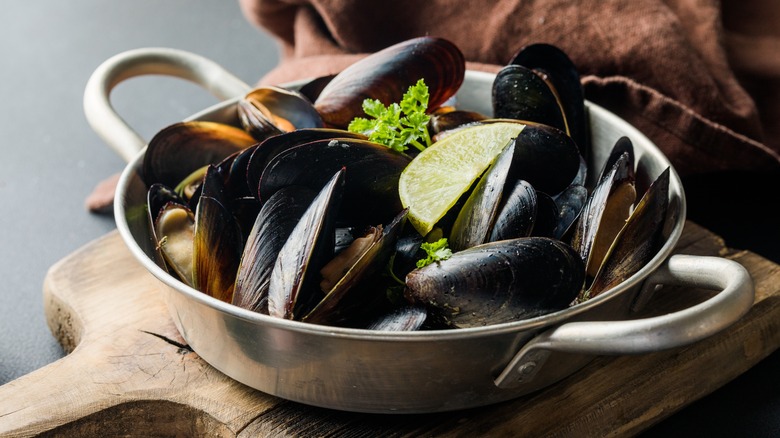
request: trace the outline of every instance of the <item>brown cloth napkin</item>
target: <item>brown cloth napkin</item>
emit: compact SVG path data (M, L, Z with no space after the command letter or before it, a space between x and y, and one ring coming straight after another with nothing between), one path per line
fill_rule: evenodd
M568 54L581 72L586 98L613 111L646 133L664 151L682 176L725 171L770 171L780 167L780 125L780 98L780 33L775 29L780 7L774 0L754 1L751 7L731 1L704 0L502 0L489 2L468 0L385 1L345 0L238 0L247 18L276 37L282 50L282 63L259 81L266 84L336 73L366 54L406 39L424 35L439 36L451 40L463 51L470 68L497 72L523 45L539 42L555 44ZM770 9L775 19L765 13L758 4Z

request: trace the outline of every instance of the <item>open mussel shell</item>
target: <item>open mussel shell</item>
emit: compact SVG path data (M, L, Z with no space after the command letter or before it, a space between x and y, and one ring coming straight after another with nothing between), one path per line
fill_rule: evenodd
M228 207L224 192L223 177L216 166L209 166L205 178L195 214L195 233L193 243L193 287L224 302L231 302L236 275L243 247L243 237L238 223Z
M246 170L246 175L247 185L252 193L259 197L257 190L262 173L269 162L277 155L294 147L317 140L331 139L338 138L367 139L365 135L342 130L323 128L304 128L290 132L271 137L261 142L254 148Z
M429 91L429 110L435 109L454 95L460 87L465 76L465 59L460 50L450 41L440 38L427 36L411 39L391 46L367 56L336 75L321 91L314 104L328 127L345 129L354 118L365 116L361 105L365 99L377 99L386 105L401 101L405 92L420 79L424 79Z
M572 234L572 245L579 253L586 264L588 275L592 277L596 274L608 249L628 218L636 197L634 181L631 177L634 173L629 168L629 155L624 152L614 163L611 169L597 184L582 209Z
M353 139L331 139L310 142L290 149L275 156L266 167L262 174L259 186L260 200L265 199L282 187L290 185L302 185L318 191L340 168L346 168L344 196L344 204L339 217L339 223L352 226L388 223L402 208L398 192L398 181L403 170L412 158L377 143Z
M268 315L268 291L271 271L280 251L307 208L311 205L316 193L307 188L298 186L288 186L279 190L264 203L257 216L244 248L238 270L232 302L234 305Z
M639 202L623 228L616 238L586 294L586 298L591 298L619 284L637 272L651 260L664 244L666 238L663 234L669 202L670 169L666 168L650 186Z
M345 168L338 171L325 183L290 234L275 260L269 283L268 298L268 311L271 316L288 319L299 319L310 311L325 295L319 288L319 272L327 261L333 258L335 223L335 217L341 203L345 177Z
M170 187L176 187L183 179L204 166L218 163L234 153L250 146L257 141L243 130L226 124L202 121L190 121L173 124L161 130L150 140L144 158L142 169L144 181L150 185L156 182L164 184Z
M158 210L153 229L155 238L157 242L157 248L164 261L164 268L169 272L173 272L183 283L193 286L193 244L195 231L195 216L186 205L173 201L167 203Z
M487 242L497 215L503 195L513 156L515 145L511 140L501 153L497 155L493 162L481 177L468 197L456 218L451 230L448 241L450 248L454 251L458 251Z
M566 308L576 297L582 288L585 276L583 263L578 254L568 245L558 240L540 237L528 237L482 244L453 254L451 258L412 271L406 278L406 297L414 302L424 303L431 312L441 314L456 328L474 327L515 321Z
M617 175L617 178L622 179L628 179L635 180L635 154L632 142L628 137L623 136L618 139L613 146L609 154L599 175L599 179L604 178L609 171L613 168L615 164L624 154L626 155L625 164L619 167L619 171L624 173Z
M298 91L290 90L274 86L262 86L254 89L245 95L243 99L238 102L237 108L240 122L246 131L259 141L278 134L304 128L316 128L324 126L321 116L314 107L310 100Z
M543 43L537 43L523 47L514 55L509 64L515 64L520 65L539 73L550 86L551 90L556 94L566 120L567 132L574 140L584 157L589 157L590 141L589 125L587 122L584 101L584 94L579 73L573 62L564 51L554 45Z
M572 139L561 131L549 126L535 123L526 126L494 161L472 190L460 209L449 233L449 245L455 251L490 241L530 236L552 237L557 226L559 214L557 205L547 192L557 193L565 189L580 172L582 159Z
M356 260L348 265L346 270L336 283L327 288L325 297L301 320L305 322L333 325L343 325L352 320L359 320L363 318L381 303L387 299L386 292L373 281L367 283L365 280L382 271L386 266L394 251L396 242L406 221L407 210L403 210L387 226L373 228L374 232L367 238L367 245L363 245ZM353 245L362 243L359 237Z
M563 111L554 92L541 76L530 69L520 65L510 64L502 68L497 74L494 80L492 90L492 101L494 117L524 120L536 122L554 127L567 133L567 127Z

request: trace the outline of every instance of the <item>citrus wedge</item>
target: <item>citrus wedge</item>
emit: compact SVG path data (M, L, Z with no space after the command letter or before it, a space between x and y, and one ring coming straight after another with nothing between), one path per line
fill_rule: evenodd
M399 197L404 208L409 208L408 218L420 235L426 235L469 188L511 140L519 135L525 125L511 122L496 122L465 128L449 135L422 151L401 173L399 181Z

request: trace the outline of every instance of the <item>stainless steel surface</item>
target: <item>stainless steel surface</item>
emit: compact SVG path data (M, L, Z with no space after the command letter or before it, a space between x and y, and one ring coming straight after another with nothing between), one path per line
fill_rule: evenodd
M445 411L489 404L529 393L557 381L577 370L598 354L639 354L685 345L709 336L734 322L748 310L753 300L753 286L744 268L729 260L691 256L668 259L685 223L685 201L680 180L672 169L669 219L673 225L664 248L638 274L612 290L575 307L532 319L485 327L456 330L403 333L382 332L321 326L274 318L241 309L201 293L175 280L151 260L152 244L143 212L146 188L137 175L143 156L138 154L122 174L115 208L118 230L137 259L165 285L169 310L178 328L193 349L210 364L239 381L267 393L308 404L351 411L412 413ZM626 135L634 142L639 172L653 179L670 164L649 140L625 122L598 106L588 104L594 150L592 168L599 169L618 137ZM653 285L665 282L718 289L720 293L701 304L669 315L630 321L611 321L631 318L631 306L645 278L654 274ZM143 60L153 59L146 73L159 73L160 53L137 51L113 58L96 70L85 91L85 110L91 123L98 123L113 111L108 102L108 92L130 65L134 76L145 72ZM490 113L487 96L493 75L469 71L457 101L461 108ZM169 63L197 70L213 70L213 64L184 52L168 52ZM234 123L234 99L194 116L198 118ZM110 144L143 147L127 126L105 139ZM194 73L182 75L197 81L210 76ZM452 357L462 358L454 367Z

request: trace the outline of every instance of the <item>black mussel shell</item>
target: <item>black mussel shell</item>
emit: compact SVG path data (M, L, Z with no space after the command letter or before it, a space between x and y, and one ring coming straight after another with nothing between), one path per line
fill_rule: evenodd
M457 216L451 230L449 237L449 247L454 251L458 251L487 242L489 238L503 195L513 157L515 143L511 140L501 153L497 155L493 162L481 177L471 192Z
M312 128L308 129L301 129L271 137L257 145L252 154L246 170L246 183L252 193L259 198L258 189L260 179L263 171L271 159L277 155L294 147L317 140L340 138L367 139L364 135L347 131L341 130L322 128Z
M577 184L573 184L555 197L554 199L558 209L558 220L552 237L562 240L570 241L570 238L566 238L572 226L577 220L588 197L588 191L583 185Z
M319 272L327 261L333 257L335 226L335 218L341 201L345 183L345 171L342 167L326 182L291 233L279 253L271 273L268 295L268 309L271 316L289 319L298 319L307 314L325 295L319 288Z
M521 179L528 181L537 190L553 195L557 194L569 186L580 170L581 159L577 147L571 138L561 131L550 126L532 123L528 123L515 140L515 148L512 166L512 179L516 180Z
M628 170L629 164L629 155L624 152L614 163L611 169L599 182L591 193L582 210L573 230L572 245L580 254L587 267L588 274L592 277L596 273L607 250L627 219L636 196L634 182L630 177L634 172Z
M566 132L567 128L563 113L556 96L547 83L536 73L530 69L520 65L511 64L502 68L497 74L494 80L492 90L493 117L524 120L545 124Z
M339 223L354 226L388 223L402 208L398 192L398 181L403 170L411 160L408 156L376 143L367 141L348 139L332 139L311 142L290 149L275 156L266 167L261 177L259 192L261 200L266 199L278 189L288 185L303 185L316 190L327 182L335 172L346 167L344 201L339 217Z
M233 214L225 204L223 177L215 166L209 166L205 176L201 195L198 202L195 217L195 234L193 244L193 286L204 293L226 302L231 302L236 275L243 247L243 239L240 228Z
M433 113L429 122L429 130L433 139L437 134L455 129L472 125L488 119L488 117L477 112L461 110L452 110L449 106L447 110L441 110Z
M321 76L308 81L297 90L312 102L315 102L326 85L337 75L332 74L331 75Z
M248 197L256 197L256 192L255 187L250 187L247 182L247 173L251 158L254 154L258 144L252 146L233 154L218 165L225 178L226 191L230 193L230 197L234 199Z
M323 88L314 104L328 127L345 129L354 118L365 116L362 106L364 99L377 99L386 105L401 101L405 92L420 79L424 79L429 91L429 111L433 110L442 104L455 94L462 84L465 74L465 59L460 50L450 41L441 38L425 36L407 40L374 53L353 64L338 74Z
M252 135L256 140L261 141L271 136L304 128L318 128L323 126L322 118L308 98L298 91L286 89L274 86L263 86L254 89L245 95L243 99L239 101L237 107L239 118L244 129Z
M316 193L307 188L298 186L289 186L281 189L271 196L263 206L258 214L244 249L238 270L232 303L237 306L262 313L268 314L268 291L271 272L279 252L308 207L312 202Z
M558 208L553 198L544 192L537 191L536 195L537 203L537 211L533 228L531 232L531 236L548 237L553 237L554 231L558 223L559 212Z
M339 252L344 249L350 246L355 239L355 232L353 227L338 227L335 229L334 248L335 252Z
M566 308L576 297L582 288L585 276L583 263L578 254L566 244L553 238L529 237L488 243L454 253L450 258L413 271L406 278L406 295L409 300L427 305L430 311L442 315L449 319L453 327L476 327L519 320Z
M530 236L533 229L537 213L537 191L526 181L522 180L518 180L511 189L506 194L504 198L489 238L489 241L495 241Z
M621 283L633 275L649 262L658 252L667 239L663 234L669 202L670 169L666 168L650 186L638 204L624 227L616 238L587 293L587 297L591 298Z
M155 183L149 187L147 194L147 204L150 223L154 223L161 209L167 204L171 202L183 205L187 205L187 202L171 188L163 184Z
M421 249L421 245L425 240L424 236L420 235L417 231L410 227L406 227L403 233L398 239L396 243L395 253L393 257L391 266L392 272L397 278L403 278L416 267L417 261L426 257L425 251Z
M635 154L632 142L628 137L623 136L617 140L610 152L599 175L599 180L603 178L613 168L615 164L624 154L627 155L625 159L625 163L619 167L619 173L617 176L618 179L635 179Z
M578 146L583 156L589 157L590 139L589 125L587 121L584 102L584 93L579 73L575 65L565 52L554 45L542 43L536 43L524 47L511 59L510 64L517 64L541 73L557 95L561 106L566 117L567 131Z
M149 185L158 182L174 188L185 178L198 169L209 164L216 164L232 154L253 145L256 141L251 136L242 130L229 125L213 122L197 121L175 123L161 130L151 139L145 152L142 170L144 181Z
M384 228L378 227L379 234L373 238L354 263L350 266L339 280L325 291L327 295L301 321L329 325L343 325L352 319L360 318L361 313L367 314L380 303L387 300L385 291L374 282L365 281L383 270L386 266L395 248L396 241L406 221L407 210L403 210L393 221Z

